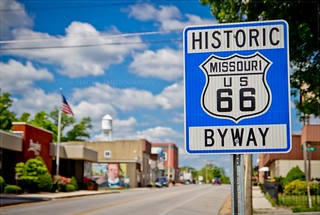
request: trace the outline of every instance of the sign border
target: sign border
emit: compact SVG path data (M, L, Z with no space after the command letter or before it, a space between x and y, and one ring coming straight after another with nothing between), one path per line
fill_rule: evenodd
M284 20L268 20L266 21L242 22L232 23L228 23L208 25L204 25L188 26L184 29L183 34L183 57L184 61L183 65L184 77L184 121L185 151L189 154L259 154L264 152L271 153L287 153L291 151L292 145L291 121L290 94L290 67L289 44L289 28L288 23ZM287 133L286 132L287 139L286 148L263 148L241 149L229 150L231 149L207 150L190 150L189 140L190 138L188 137L189 133L188 129L196 126L187 126L187 106L186 102L187 98L186 88L186 67L187 43L188 43L187 36L187 31L192 30L202 29L204 30L217 28L221 29L227 27L234 28L238 27L257 26L271 25L274 24L284 25L284 35L282 35L284 39L284 48L281 50L285 49L287 56L287 61L286 63L288 71L287 70L288 102L288 111L285 113L288 114L288 120L283 124L286 125ZM232 55L240 53L235 50L231 50L229 51L222 51L225 52L234 52ZM206 52L211 54L222 52L221 50L216 52ZM263 125L278 125L276 124L260 124ZM202 127L211 126L209 125L199 125ZM257 52L261 49L253 50L253 51ZM236 127L233 124L230 128ZM258 124L252 124L253 127ZM213 126L220 126L218 125L210 125Z

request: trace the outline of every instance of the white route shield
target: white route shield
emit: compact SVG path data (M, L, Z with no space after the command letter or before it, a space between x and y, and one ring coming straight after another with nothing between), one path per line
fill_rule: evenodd
M272 62L258 52L254 54L247 56L237 54L224 58L212 55L204 62L199 66L206 76L206 84L204 87L201 97L202 101L201 102L203 110L209 115L220 118L230 119L237 123L241 120L247 118L255 117L264 113L268 110L272 99L270 89L266 80L266 74L272 63Z

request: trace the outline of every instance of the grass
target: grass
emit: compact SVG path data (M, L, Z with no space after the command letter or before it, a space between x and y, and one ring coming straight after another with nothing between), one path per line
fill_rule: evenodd
M309 208L308 205L308 200L306 195L287 195L279 194L278 197L278 203L280 206L284 206L291 207L293 212L313 212L320 211L320 196L311 196L312 204L312 208Z

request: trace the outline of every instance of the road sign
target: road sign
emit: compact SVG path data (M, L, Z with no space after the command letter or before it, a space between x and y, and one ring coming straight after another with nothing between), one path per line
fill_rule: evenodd
M308 147L307 145L306 150L306 151L315 152L316 151L316 147ZM302 145L302 150L304 150L304 148Z
M283 153L291 150L290 104L288 26L286 22L282 20L274 21L249 22L226 24L219 24L207 26L189 26L184 31L184 66L185 120L185 144L187 153L198 154L206 153L211 154L219 153L232 154L257 153L265 152L272 153Z

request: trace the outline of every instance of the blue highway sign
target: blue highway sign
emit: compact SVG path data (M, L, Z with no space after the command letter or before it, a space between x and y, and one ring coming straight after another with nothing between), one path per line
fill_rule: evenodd
M288 25L283 19L273 21L249 22L211 25L207 26L189 26L184 31L184 77L185 109L185 147L187 152L193 154L212 154L216 153L233 154L258 153L283 153L291 151L291 142L289 64Z

